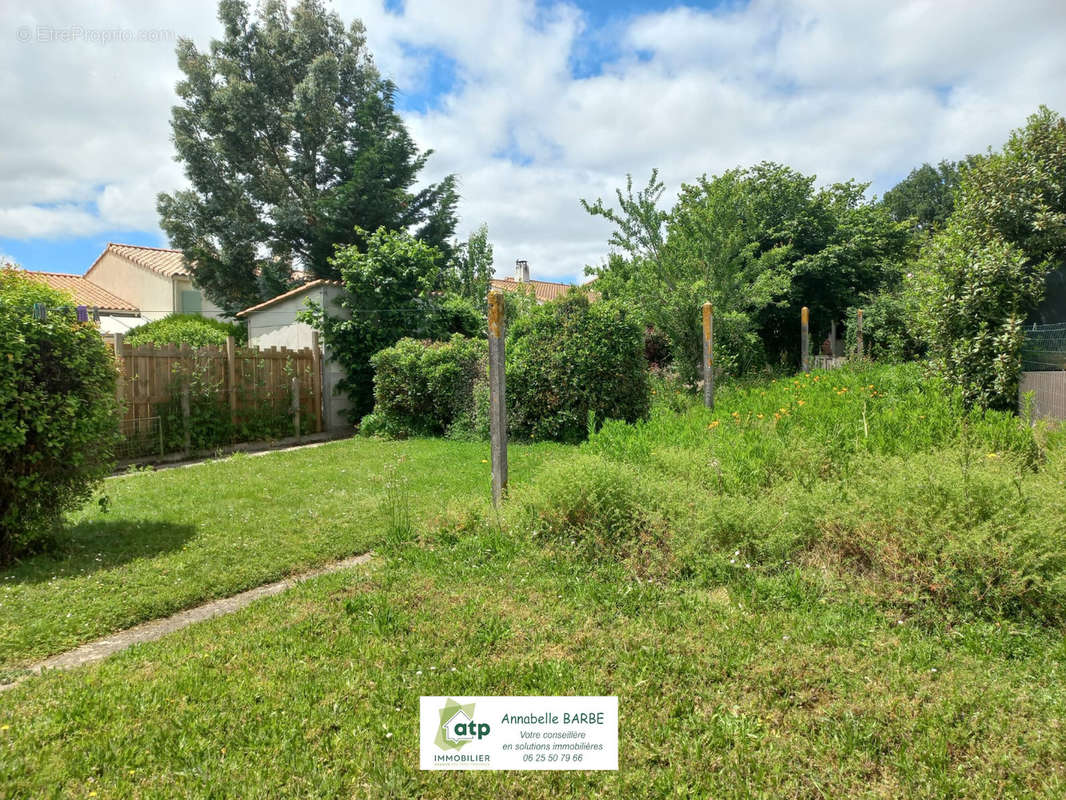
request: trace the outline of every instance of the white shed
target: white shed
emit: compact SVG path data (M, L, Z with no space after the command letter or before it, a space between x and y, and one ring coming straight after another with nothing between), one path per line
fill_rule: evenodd
M257 305L238 312L237 317L246 320L248 327L248 344L258 348L283 347L294 349L311 348L314 330L310 325L297 319L297 315L308 308L308 301L316 303L335 316L340 310L336 302L343 291L339 282L317 279ZM345 374L342 367L332 359L328 346L323 348L323 408L325 429L332 431L352 428L345 415L350 403L347 396L338 392L337 386Z

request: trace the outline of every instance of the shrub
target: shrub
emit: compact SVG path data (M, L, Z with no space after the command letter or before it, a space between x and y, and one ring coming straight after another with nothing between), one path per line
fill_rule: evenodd
M247 342L247 331L243 324L228 323L194 314L173 314L164 318L147 323L135 329L125 337L125 341L134 346L149 344L160 346L172 344L178 345L187 344L191 347L224 346L228 336L234 336L237 345L242 346Z
M518 436L573 442L584 440L589 432L590 417L597 425L610 418L633 422L646 416L649 408L649 377L644 350L644 329L625 308L607 302L591 304L585 295L573 292L560 300L540 306L517 320L507 339L507 376L508 410L511 428Z
M479 375L484 373L487 350L486 342L454 334L448 342L430 342L404 338L393 346L380 351L371 358L374 371L374 413L365 417L361 430L368 434L382 433L392 436L427 435L442 435L455 426L473 428L475 382Z
M9 269L0 270L0 327L4 332L0 346L0 562L43 543L62 514L81 505L111 468L113 448L117 440L117 419L115 401L116 373L111 355L93 324L78 323L73 309L59 308L73 303L70 298ZM45 320L34 319L32 304L40 302L51 308Z

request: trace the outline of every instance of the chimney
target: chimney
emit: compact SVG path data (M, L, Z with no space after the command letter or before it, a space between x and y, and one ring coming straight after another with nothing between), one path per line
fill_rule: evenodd
M530 278L528 261L524 260L517 260L516 265L515 280L518 282L528 282Z

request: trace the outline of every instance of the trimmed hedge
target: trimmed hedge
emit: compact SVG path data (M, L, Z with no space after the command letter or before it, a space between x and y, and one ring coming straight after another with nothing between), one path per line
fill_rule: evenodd
M0 381L0 563L45 543L62 514L83 504L113 465L112 453L118 437L115 392L117 378L113 358L94 325L77 321L71 298L8 268L0 271ZM43 303L50 309L45 320L34 319L32 304Z
M573 292L559 300L545 304L518 318L507 336L507 402L511 430L519 437L575 442L585 440L590 430L609 418L632 422L647 416L650 405L649 374L645 358L645 330L625 307L608 302L590 303L587 295Z
M406 338L376 353L371 360L374 370L374 412L363 418L360 429L365 435L382 434L395 437L450 434L463 437L476 436L482 424L477 421L484 415L478 412L475 401L475 385L484 374L487 357L487 342L455 334L446 342L422 341Z
M243 324L228 323L194 314L173 314L163 318L141 325L125 336L126 343L136 346L151 344L158 346L187 344L191 347L224 346L229 335L235 336L237 346L243 346L247 340L247 329Z

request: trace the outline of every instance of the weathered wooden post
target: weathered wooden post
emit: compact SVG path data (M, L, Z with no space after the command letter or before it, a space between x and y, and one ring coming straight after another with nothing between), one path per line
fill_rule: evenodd
M490 391L490 430L493 503L498 506L506 494L508 479L506 392L505 371L505 308L503 294L497 291L491 291L488 296L488 321L489 355L488 372Z
M863 332L863 309L857 309L857 326L856 330L857 342L857 355L860 359L864 357Z
M705 302L702 307L703 352L704 401L707 408L713 410L714 406L713 344L713 305L709 302Z
M294 434L298 441L301 437L300 414L300 378L294 375L291 380L291 411L293 420Z
M801 310L801 371L807 374L810 370L809 357L809 310L805 305Z

